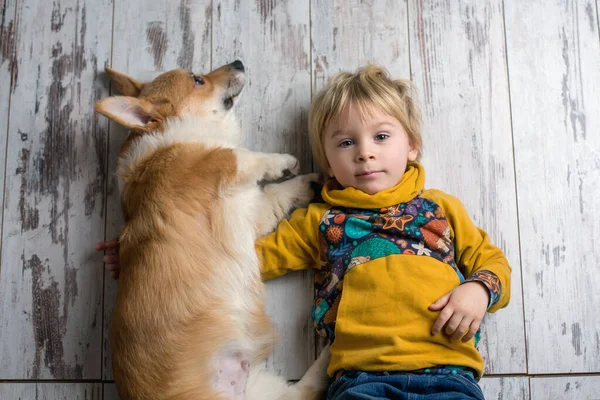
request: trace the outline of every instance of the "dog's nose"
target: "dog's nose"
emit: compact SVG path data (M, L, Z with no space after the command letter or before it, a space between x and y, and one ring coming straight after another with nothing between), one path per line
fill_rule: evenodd
M236 60L230 64L232 67L240 71L245 72L245 68L243 64L240 60Z

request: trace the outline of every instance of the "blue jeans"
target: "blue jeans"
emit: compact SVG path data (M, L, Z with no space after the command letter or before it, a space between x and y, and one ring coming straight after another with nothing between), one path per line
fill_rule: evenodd
M391 372L373 373L352 371L348 371L330 385L327 395L327 400L374 400L378 399L411 400L449 400L470 399L485 400L480 387L472 376L468 374L429 375L410 373Z

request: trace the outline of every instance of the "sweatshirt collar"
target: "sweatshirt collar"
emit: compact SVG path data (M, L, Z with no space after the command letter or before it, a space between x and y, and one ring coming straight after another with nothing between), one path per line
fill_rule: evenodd
M421 164L414 162L409 162L408 166L399 183L395 186L372 195L366 193L358 189L352 187L344 188L334 179L329 180L324 186L322 190L322 197L325 202L333 206L353 208L380 208L387 207L412 200L415 197L423 190L425 182L425 174L424 169Z

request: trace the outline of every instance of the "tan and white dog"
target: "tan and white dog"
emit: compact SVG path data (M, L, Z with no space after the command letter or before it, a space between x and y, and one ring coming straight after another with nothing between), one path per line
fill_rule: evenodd
M258 153L239 148L240 129L232 110L245 83L244 66L239 60L204 75L198 75L182 70L169 71L146 85L108 68L107 72L116 90L125 95L102 99L95 106L97 111L131 130L120 152L117 169L125 224L120 235L120 278L110 335L115 382L121 399L318 399L326 388L327 348L297 384L289 385L283 379L262 371L260 365L271 352L275 338L271 322L265 311L265 293L254 245L257 238L270 232L292 207L306 206L312 196L310 185L313 175L299 176L279 184L268 184L262 190L256 182L281 178L286 170L298 172L298 161L291 155Z

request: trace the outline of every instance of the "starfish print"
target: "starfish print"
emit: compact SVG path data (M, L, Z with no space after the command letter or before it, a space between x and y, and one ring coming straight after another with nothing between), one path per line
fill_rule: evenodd
M402 231L404 230L405 224L413 220L415 218L411 215L403 215L399 217L395 217L385 218L385 223L383 227L383 229L393 228L394 227Z

